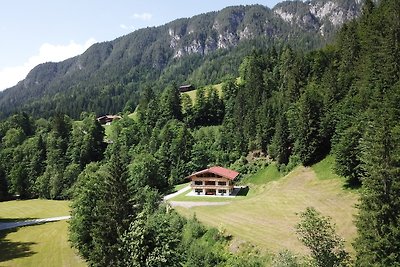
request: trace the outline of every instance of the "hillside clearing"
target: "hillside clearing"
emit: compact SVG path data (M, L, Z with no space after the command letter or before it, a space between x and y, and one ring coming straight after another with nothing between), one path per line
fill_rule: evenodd
M338 234L345 238L347 247L351 250L351 242L355 239L356 229L353 222L356 211L355 204L357 200L357 194L342 189L343 182L338 179L323 180L317 179L315 172L311 168L299 167L288 175L276 181L271 181L263 185L250 187L250 191L255 190L257 194L251 194L246 198L242 198L227 205L221 206L204 206L188 208L176 207L177 211L187 217L191 217L195 214L198 219L204 223L211 226L225 229L227 233L232 234L234 238L253 243L263 250L276 252L287 249L300 253L305 253L306 249L298 240L293 228L299 220L297 213L304 211L306 207L313 206L324 215L332 217L332 221L337 224Z
M196 99L197 89L194 90L182 93L183 94L184 94L188 95L191 99L193 103L196 103ZM211 86L217 90L221 98L223 93L222 88L222 83L218 84L212 85Z

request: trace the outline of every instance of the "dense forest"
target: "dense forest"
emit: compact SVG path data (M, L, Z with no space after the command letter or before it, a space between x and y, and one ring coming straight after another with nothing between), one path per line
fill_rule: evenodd
M122 119L113 123L108 143L104 143L104 129L95 119L95 114L81 113L81 121L74 121L66 115L58 114L48 119L35 119L26 113L15 114L0 124L1 145L0 158L0 198L6 199L17 195L21 198L73 199L70 241L90 266L263 266L266 260L252 248L235 254L224 249L228 238L216 229L206 229L195 218L185 219L161 202L161 196L193 171L214 164L235 168L244 174L252 172L258 166L250 166L244 157L251 151L262 150L278 163L280 171L287 172L299 164L311 165L330 153L335 156L335 171L346 179L348 187L360 189L359 214L356 218L358 236L354 244L356 256L352 263L344 251L331 247L315 246L312 255L313 266L400 266L400 109L400 6L397 0L382 0L379 5L367 0L363 8L361 17L344 25L337 35L334 43L318 50L307 52L285 45L258 47L246 56L231 77L224 77L221 94L213 87L200 87L196 93L196 101L179 93L177 84L166 85L161 92L147 85L141 92L136 113L136 120L124 115ZM328 222L310 209L301 216L327 228L333 244L341 247ZM279 254L274 262L275 266L303 266L288 254ZM300 224L299 233L311 231L306 224Z
M138 103L140 93L145 87L150 86L159 92L172 80L178 84L191 83L198 87L213 83L221 82L229 74L237 76L239 66L244 56L254 47L269 47L275 44L284 43L289 44L294 48L306 51L320 47L332 40L334 34L342 23L359 15L360 1L352 0L342 0L332 12L320 17L309 10L314 6L321 8L325 4L330 8L326 0L314 0L311 5L305 3L287 1L277 6L280 12L292 15L296 20L292 22L284 20L275 10L259 5L228 7L220 11L201 14L191 18L178 19L162 26L141 29L111 41L95 44L83 54L58 63L49 62L37 66L28 74L26 78L15 86L0 93L0 118L4 119L17 111L27 112L38 118L43 117L48 118L58 113L64 113L75 119L79 118L81 112L94 112L97 116L123 111L133 111ZM332 25L331 19L339 19L339 24Z

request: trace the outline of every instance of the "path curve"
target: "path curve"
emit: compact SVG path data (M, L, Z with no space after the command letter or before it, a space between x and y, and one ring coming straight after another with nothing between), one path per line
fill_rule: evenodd
M184 192L190 189L190 185L187 186L171 194L164 196L164 201L168 200L178 195L179 195Z
M16 228L18 227L31 225L57 221L63 220L67 220L71 218L71 216L62 216L58 217L55 217L39 219L27 220L23 221L11 222L0 223L0 230L4 230L9 229Z

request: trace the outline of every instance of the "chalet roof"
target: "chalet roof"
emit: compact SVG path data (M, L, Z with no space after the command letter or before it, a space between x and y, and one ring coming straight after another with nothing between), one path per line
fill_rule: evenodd
M106 119L120 119L123 117L116 115L103 115L105 116L101 116L97 118L97 120Z
M180 92L187 92L195 89L193 85L189 84L187 85L183 85L179 87Z
M231 180L234 180L239 174L238 172L225 168L219 166L215 166L207 169L202 170L194 173L189 176L188 177L188 178L192 178L194 176L201 174L208 173L212 173L227 178Z
M181 89L186 88L190 88L194 87L190 84L186 84L188 85L181 85L180 87Z

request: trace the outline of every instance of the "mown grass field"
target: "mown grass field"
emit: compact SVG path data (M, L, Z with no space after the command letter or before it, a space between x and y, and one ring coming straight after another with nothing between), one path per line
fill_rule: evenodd
M196 94L197 90L193 90L191 91L190 91L182 93L183 94L187 94L191 99L194 104L196 101ZM222 96L223 92L222 91L222 83L220 84L213 85L211 86L218 90L220 96Z
M28 226L0 231L0 266L79 266L87 266L77 255L68 242L68 221L60 221L58 222L51 222L39 225ZM0 222L27 219L52 217L69 215L69 201L39 200L27 200L25 201L16 201L0 202Z
M45 199L35 199L33 200L20 200L12 201L0 202L0 221L13 220L19 219L18 220L26 218L26 219L45 218L51 217L64 216L69 215L69 207L70 201L43 200Z
M356 235L356 229L353 223L354 219L353 215L357 212L355 207L358 197L356 192L344 189L342 179L331 175L331 163L322 161L322 165L326 164L326 169L321 172L325 176L329 174L329 178L322 179L318 178L316 172L310 167L298 167L286 176L281 178L277 177L275 171L267 168L248 179L250 190L248 195L223 206L207 206L187 208L181 207L175 207L178 212L188 217L195 215L201 221L207 225L224 229L236 239L240 241L247 241L254 244L262 250L270 252L276 252L286 249L302 254L307 253L306 249L298 240L294 229L299 220L298 213L304 211L306 207L313 206L325 216L330 216L337 227L338 234L345 238L347 248L351 251L351 243ZM180 196L171 200L180 200Z

